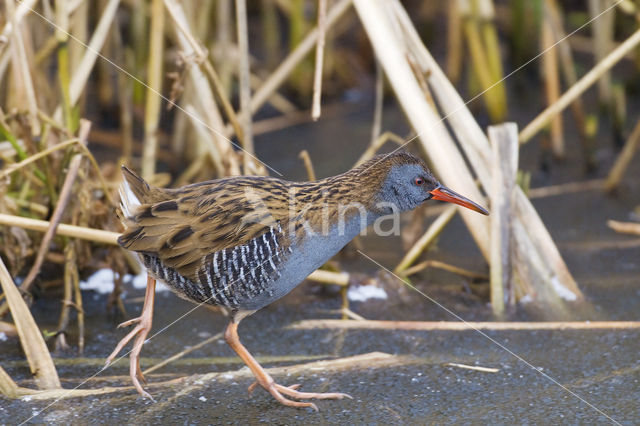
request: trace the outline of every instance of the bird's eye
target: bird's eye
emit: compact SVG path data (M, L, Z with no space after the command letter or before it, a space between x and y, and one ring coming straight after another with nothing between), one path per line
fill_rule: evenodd
M414 181L415 185L420 186L424 184L424 179L419 177L417 179L416 177Z

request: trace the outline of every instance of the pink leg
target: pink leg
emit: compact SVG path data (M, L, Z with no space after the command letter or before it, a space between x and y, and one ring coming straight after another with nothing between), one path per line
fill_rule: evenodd
M156 279L148 275L148 280L147 285L142 313L139 317L126 321L119 325L118 328L124 327L136 324L135 328L124 337L118 344L115 349L109 356L106 361L107 366L112 362L117 355L131 339L135 338L132 349L130 353L130 376L134 386L140 395L153 400L150 394L143 389L138 379L139 378L146 383L145 379L140 368L139 358L141 350L147 336L151 330L153 313Z
M257 381L248 388L250 392L259 384L271 394L277 401L286 406L301 407L310 407L317 411L317 406L310 402L303 402L293 401L284 397L283 394L298 399L333 399L352 398L348 395L343 393L317 393L299 392L295 390L299 385L294 385L287 387L277 384L270 375L266 372L241 343L237 331L238 323L232 321L227 328L225 332L225 338L227 342L247 365L256 377Z

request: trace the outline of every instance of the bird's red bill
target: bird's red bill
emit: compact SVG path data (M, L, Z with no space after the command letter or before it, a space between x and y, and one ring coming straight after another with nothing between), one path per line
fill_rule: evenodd
M443 186L439 186L439 187L431 191L432 199L437 200L453 203L467 208L485 215L489 215L488 211L479 205L465 197Z

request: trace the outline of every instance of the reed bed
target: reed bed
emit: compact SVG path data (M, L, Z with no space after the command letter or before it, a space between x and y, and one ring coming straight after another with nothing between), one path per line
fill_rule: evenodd
M468 189L470 198L489 201L495 214L493 221L449 207L431 209L426 216L437 216L418 238L405 235L408 247L392 273L405 282L431 266L491 285L490 301L497 319L514 310L519 299L531 295L551 309L566 310L558 285L578 299L583 297L552 239L517 180L518 146L533 141L557 159L566 158L564 109L570 107L580 139L584 168L594 170L597 127L611 116L620 135L632 124L633 129L606 179L533 190L528 195L538 197L583 190L616 191L637 153L640 137L638 118L626 113L626 88L617 82L613 67L625 60L632 75L638 76L639 11L633 2L590 0L585 10L561 10L562 2L547 0L500 2L476 0L445 1L410 16L398 0L281 0L200 2L196 0L106 1L60 0L49 2L5 0L0 11L0 330L18 335L42 398L59 396L60 384L50 350L84 350L85 318L79 277L105 266L121 275L139 268L132 256L117 247L116 240L121 227L116 214L120 164L132 166L154 185L182 184L236 174L280 175L256 155L254 136L332 114L340 94L363 79L363 69L372 82L375 101L370 144L355 164L365 161L384 148L394 149L412 139L447 185ZM491 271L489 275L430 259L429 250L445 227L460 212ZM545 95L543 112L528 122L501 124L510 117L509 86L521 76L508 71L523 65ZM43 335L29 308L34 287L53 282L45 291L59 291L62 308L56 330ZM355 278L332 263L311 275L310 280L342 286L342 318L357 318L349 327L365 327L363 319L349 309L345 291ZM383 103L392 93L401 105L415 134L403 138L383 128ZM447 19L446 55L435 60L416 28L430 27L445 15ZM37 391L18 386L0 366L0 391L9 398L33 394ZM312 156L302 150L283 154L302 161L310 179L316 179ZM612 221L608 225L618 232L639 235L638 224ZM574 55L593 48L588 68L579 71ZM119 279L108 303L124 313ZM597 85L599 107L595 108L582 99L586 90ZM487 134L470 110L495 125ZM67 341L69 328L78 327L79 341ZM304 327L344 327L332 322ZM462 92L482 102L463 102ZM187 354L185 350L150 371ZM423 226L424 210L415 219ZM526 61L540 55L540 64ZM437 64L446 61L446 74ZM112 392L106 388L88 393Z

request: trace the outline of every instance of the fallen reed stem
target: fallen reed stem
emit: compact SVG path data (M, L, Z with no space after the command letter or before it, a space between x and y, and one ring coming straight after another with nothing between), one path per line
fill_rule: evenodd
M622 222L611 220L607 220L607 224L610 228L619 233L622 233L636 235L640 235L640 223Z
M467 322L431 321L391 321L369 320L349 320L318 319L299 321L288 326L288 329L302 330L323 329L357 329L380 330L408 330L427 331L434 330L457 331L492 330L504 331L509 330L611 330L640 329L640 321L567 321L545 322Z

